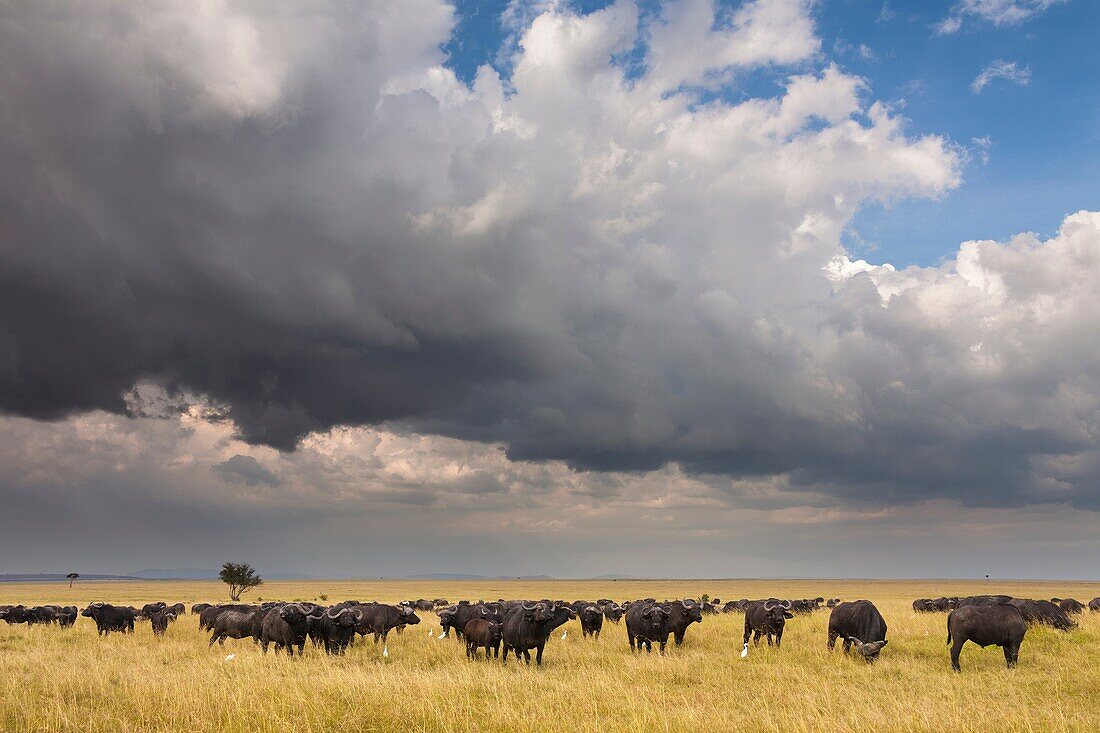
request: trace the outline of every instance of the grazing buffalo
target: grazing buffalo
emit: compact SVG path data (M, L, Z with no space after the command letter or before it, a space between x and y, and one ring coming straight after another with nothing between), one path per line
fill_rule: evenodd
M536 664L540 667L544 648L552 631L576 615L565 605L560 606L552 601L540 601L536 603L523 603L508 610L502 626L502 663L506 663L509 650L513 651L517 659L522 655L527 664L530 664L530 649L536 649Z
M373 634L375 644L381 639L384 643L390 630L408 625L420 624L420 620L411 606L394 606L382 604L365 604L355 607L362 612L361 620L356 624L356 631L362 635Z
M216 641L223 647L225 638L242 639L252 637L258 641L260 629L256 627L258 618L260 625L267 610L250 608L246 610L224 609L212 620L210 628L212 633L208 646L212 646ZM202 615L206 614L205 610Z
M354 638L357 624L362 620L362 612L354 607L332 607L323 613L317 621L314 628L315 632L320 639L326 652L331 655L343 655Z
M2 612L3 619L9 624L20 624L25 623L29 625L57 623L60 607L54 606L42 606L26 607L21 604L16 606L8 606Z
M580 621L583 637L587 637L591 635L598 639L603 624L604 616L599 607L593 604L583 606L579 609L574 607L573 609Z
M1008 668L1016 666L1020 647L1027 630L1027 625L1021 613L1015 606L1007 604L995 605L962 605L949 613L947 620L947 643L952 645L950 653L952 666L955 671L962 671L959 662L959 655L963 645L970 640L983 648L992 644L1002 647Z
M1098 597L1093 599L1089 602L1088 607L1091 611L1096 612L1100 612L1100 597Z
M206 603L197 603L192 605L190 613L194 615L199 615L204 610L208 608L212 607L212 604Z
M131 609L98 602L91 604L82 611L80 615L91 618L95 621L99 636L112 632L133 633L135 624L135 612Z
M257 609L254 606L243 604L227 604L223 605L209 605L199 612L199 629L202 630L206 629L213 630L216 618L222 613L227 611L250 612Z
M827 649L832 650L838 637L843 638L843 650L847 654L853 644L868 662L873 662L886 644L887 625L877 608L868 600L859 600L854 602L843 602L834 607L829 617Z
M1065 613L1075 615L1083 613L1085 606L1075 599L1071 598L1066 598L1062 599L1051 599L1053 603L1056 603Z
M841 602L841 599L838 597L834 598L830 598L825 605L829 608L833 608Z
M490 649L493 653L493 656L498 657L503 637L503 627L501 623L480 618L469 621L463 630L463 635L466 641L466 653L468 658L476 658L478 648L484 648L486 660L490 658Z
M669 621L672 613L668 606L651 603L636 603L630 605L626 613L626 628L631 651L645 649L649 654L652 650L652 643L656 641L659 645L659 652L663 653L666 649L668 637L672 632Z
M174 607L167 607L154 610L148 614L153 633L157 636L163 635L167 630L169 624L177 619L178 613Z
M761 636L766 634L768 646L772 646L772 638L775 637L775 646L780 647L786 619L793 618L790 609L791 605L789 601L781 601L774 598L767 601L754 603L746 609L743 643L747 645L751 633L753 637L754 645L758 645Z
M293 656L295 646L300 656L303 652L311 617L319 617L324 614L321 608L312 604L290 603L278 607L272 608L266 612L262 620L259 643L266 654L269 643L274 643L274 652L285 649L288 656Z
M1019 610L1026 623L1043 625L1064 631L1070 631L1078 625L1073 621L1063 609L1051 602L1043 600L1019 599L1014 598L1007 603Z
M938 610L935 603L932 599L925 598L923 599L917 599L913 601L912 606L914 611L918 613L928 613L935 612Z

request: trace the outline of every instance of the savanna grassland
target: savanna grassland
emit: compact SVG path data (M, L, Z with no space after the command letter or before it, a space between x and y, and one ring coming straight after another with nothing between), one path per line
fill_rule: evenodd
M1023 597L1073 596L1084 602L1100 594L1100 583L911 581L396 581L269 582L244 597L247 602L262 599L396 601L405 598L613 598L709 596L722 598L831 596L875 601L889 624L889 643L875 666L825 650L827 611L789 621L781 650L761 646L741 660L742 614L709 616L689 629L685 644L664 656L630 654L623 625L606 624L600 640L583 639L575 620L550 639L542 670L520 664L466 660L461 643L428 637L429 628L439 633L438 617L421 612L422 623L390 637L386 659L380 646L359 641L344 658L331 658L308 646L304 659L262 654L250 640L227 640L225 648L210 648L190 613L157 640L143 620L134 635L97 636L93 621L81 617L73 629L0 625L0 726L3 730L156 731L623 731L627 730L860 731L1039 731L1094 730L1100 727L1100 614L1078 616L1080 628L1069 634L1037 627L1028 631L1016 670L1007 670L999 647L963 649L961 675L950 671L944 614L915 614L909 605L915 597L1001 592ZM226 602L225 585L202 582L78 583L71 591L64 584L0 585L0 603L85 605L95 599L129 606L156 600Z

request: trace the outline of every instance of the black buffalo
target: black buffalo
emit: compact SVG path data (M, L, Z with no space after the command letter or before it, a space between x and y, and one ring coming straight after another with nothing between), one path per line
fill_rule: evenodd
M575 607L573 609L580 621L581 628L583 637L594 636L594 638L598 638L602 629L604 614L596 604L582 605L579 609Z
M1068 614L1075 615L1083 613L1085 606L1074 598L1064 598L1062 599L1051 599L1052 602L1057 604L1060 608Z
M750 635L753 636L754 645L758 645L762 635L766 635L768 646L772 645L773 635L776 647L780 647L786 619L794 618L790 611L791 602L772 599L767 601L753 603L746 610L743 644L747 645Z
M169 624L176 620L178 613L174 607L167 607L154 610L148 613L148 618L150 622L153 633L158 636L163 635L167 630Z
M654 603L634 603L629 606L626 613L626 628L631 651L645 649L647 653L652 651L652 643L657 641L661 654L665 651L668 638L672 631L670 625L671 609L667 606Z
M68 628L74 626L78 616L79 610L76 606L65 606L58 609L57 620L61 628Z
M436 611L439 617L444 636L449 636L453 628L457 639L462 637L462 631L470 620L477 618L489 618L491 611L483 604L471 604L467 602L461 602Z
M952 645L950 653L952 666L955 671L962 671L959 662L959 654L966 641L971 641L984 648L991 645L1002 647L1008 668L1016 667L1020 647L1027 630L1027 625L1021 613L1015 606L1007 604L985 605L975 605L965 604L950 612L947 619L947 643Z
M1096 612L1100 612L1100 597L1096 597L1089 602L1088 607L1091 611Z
M828 636L827 649L832 650L838 637L843 638L843 650L847 654L853 644L868 662L874 661L886 643L887 626L882 616L874 604L866 600L860 600L853 602L841 602L831 610L828 626Z
M258 641L263 618L269 609L249 608L239 608L233 609L223 609L215 615L210 626L212 633L209 643L210 647L216 642L223 647L225 638L241 639L253 638ZM202 615L206 614L205 610Z
M362 620L362 612L353 607L333 607L328 609L319 617L314 628L315 632L320 639L326 652L331 655L343 655L354 638L357 624Z
M470 620L462 631L466 642L466 653L468 658L476 658L478 648L484 648L486 660L490 658L490 651L498 658L503 637L503 624L482 618Z
M1077 625L1063 609L1051 602L1043 600L1019 599L1013 598L1007 603L1019 610L1026 623L1043 625L1064 631L1075 629Z
M289 603L269 609L264 616L261 624L259 641L264 653L268 651L268 645L273 643L275 653L285 649L288 656L293 656L296 647L300 656L303 652L311 617L321 617L324 611L313 604Z
M196 615L200 614L204 610L208 608L212 607L212 604L206 603L197 603L192 605L191 610L191 614Z
M94 619L97 626L97 631L100 636L112 632L133 633L135 624L135 614L133 609L115 606L100 602L91 604L82 611L80 615Z
M700 604L690 599L685 599L681 601L676 601L663 604L670 612L668 623L675 642L676 646L682 645L685 638L686 630L691 623L702 623L702 614Z
M411 606L394 606L374 603L353 607L361 611L361 619L356 626L356 631L362 635L373 634L375 643L381 639L384 643L390 630L407 625L419 624L420 620Z
M502 663L506 663L509 650L513 651L517 659L522 655L525 661L530 664L530 649L536 649L536 664L540 667L544 649L551 632L556 628L575 616L574 612L567 606L551 601L541 601L534 603L522 603L509 609L505 615L502 627Z

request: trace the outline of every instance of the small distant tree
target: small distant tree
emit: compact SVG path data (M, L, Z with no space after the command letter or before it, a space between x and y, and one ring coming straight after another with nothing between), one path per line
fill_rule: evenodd
M78 573L72 572L66 576L70 581L69 589L71 589L75 580L80 577Z
M253 567L246 563L225 562L219 574L219 578L229 586L230 598L234 601L240 601L240 595L262 584L262 580Z

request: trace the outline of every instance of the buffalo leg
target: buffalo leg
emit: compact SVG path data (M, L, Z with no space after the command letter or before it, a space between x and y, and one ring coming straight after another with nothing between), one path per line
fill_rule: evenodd
M537 646L536 655L536 665L541 666L543 652L545 644L541 644Z
M1003 648L1007 666L1009 669L1016 667L1018 659L1019 645L1013 644L1010 643Z
M783 633L783 629L781 627L776 633L776 646L778 649L781 645L781 641Z
M837 632L833 630L829 630L828 635L827 649L831 651L835 648L836 640L838 636Z
M962 647L965 642L965 639L956 638L954 641L950 652L952 668L957 672L962 671L959 662L959 657Z

